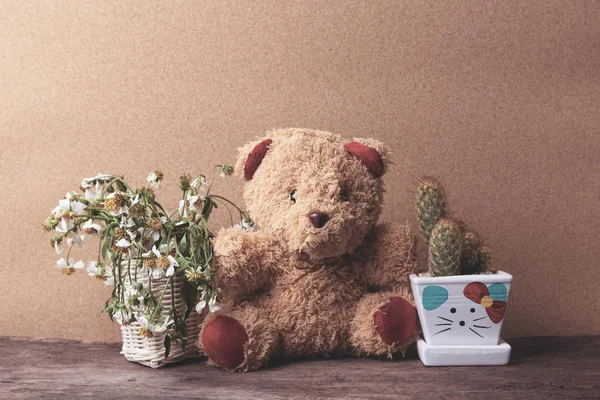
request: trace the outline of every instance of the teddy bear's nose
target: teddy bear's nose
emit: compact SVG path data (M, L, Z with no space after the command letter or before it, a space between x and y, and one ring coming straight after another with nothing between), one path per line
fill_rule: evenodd
M330 217L326 214L322 213L313 213L309 215L309 219L312 224L315 228L322 228L328 222L329 218Z

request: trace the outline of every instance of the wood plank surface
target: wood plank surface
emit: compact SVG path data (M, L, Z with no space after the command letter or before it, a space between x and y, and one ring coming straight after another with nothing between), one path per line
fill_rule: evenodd
M510 365L500 367L424 367L412 350L405 359L387 360L366 358L322 359L280 363L264 370L243 374L229 373L207 366L204 359L191 360L156 371L127 361L119 353L119 344L86 343L67 341L36 340L20 338L0 338L0 398L56 398L67 399L92 397L98 399L144 398L258 399L319 398L356 399L376 398L381 399L537 399L600 399L600 336L585 337L564 337L524 338L508 340L513 349Z

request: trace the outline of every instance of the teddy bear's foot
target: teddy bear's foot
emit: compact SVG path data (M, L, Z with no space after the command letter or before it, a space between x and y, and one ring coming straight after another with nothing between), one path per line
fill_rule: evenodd
M215 319L206 324L201 334L201 339L202 349L214 364L229 370L234 370L244 362L245 358L244 351L244 347L248 340L247 332L241 323L232 317L222 315L218 315Z
M413 336L416 328L417 313L415 308L408 301L403 298L398 296L394 296L389 298L388 302L380 307L373 314L373 318L375 325L375 329L385 344L390 345L402 345L408 343Z
M266 311L247 305L226 314L212 314L207 317L200 335L199 343L202 350L209 358L209 363L223 368L230 371L248 371L256 369L266 364L279 343L279 337L273 325L265 316Z
M417 313L415 307L402 294L389 292L368 294L362 298L358 305L355 317L352 322L351 341L357 353L363 355L390 355L398 351L403 351L406 346L417 339Z

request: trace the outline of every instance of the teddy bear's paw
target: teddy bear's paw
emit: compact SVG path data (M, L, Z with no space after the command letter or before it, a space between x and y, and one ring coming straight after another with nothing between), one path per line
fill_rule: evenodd
M414 336L417 325L417 313L415 307L402 297L390 297L388 302L373 313L373 320L376 331L384 343L390 346L396 346L403 345L409 342Z
M202 348L205 353L215 365L230 370L235 370L243 364L245 360L244 347L248 340L248 335L245 328L240 322L233 318L228 316L219 315L205 326L201 335Z

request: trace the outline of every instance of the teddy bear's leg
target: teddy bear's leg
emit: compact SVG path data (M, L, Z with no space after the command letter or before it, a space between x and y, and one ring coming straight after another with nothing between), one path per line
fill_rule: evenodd
M398 292L368 293L358 303L355 316L351 325L351 343L356 353L360 355L385 355L389 357L399 350L404 352L405 347L417 339L417 313L412 301L410 294Z
M268 314L265 309L246 304L236 308L229 312L209 314L203 324L199 339L200 348L209 358L209 364L218 366L230 371L248 371L257 369L265 364L276 349L279 342L279 336L274 325L267 317Z

